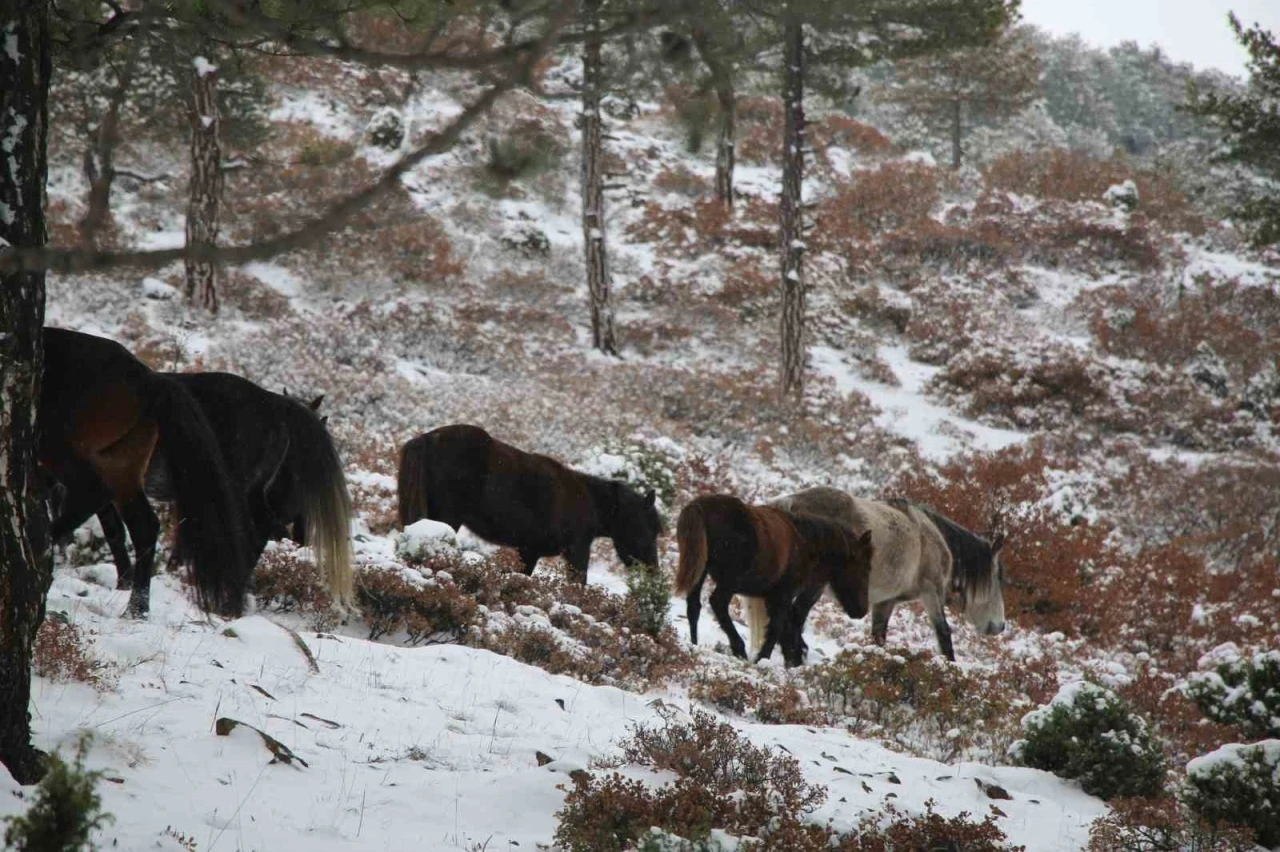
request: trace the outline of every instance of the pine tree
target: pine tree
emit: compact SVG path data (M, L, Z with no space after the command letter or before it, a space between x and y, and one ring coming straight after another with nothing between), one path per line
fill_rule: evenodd
M1215 158L1221 162L1237 163L1254 169L1263 179L1257 190L1242 203L1237 213L1238 218L1254 227L1254 241L1260 245L1280 244L1280 45L1272 33L1257 26L1246 29L1234 15L1229 15L1229 22L1237 38L1249 53L1250 86L1245 93L1198 92L1193 86L1189 110L1210 120L1223 134L1224 150Z
M805 353L805 312L803 190L805 142L804 91L809 78L824 79L827 88L839 89L847 84L847 70L887 59L900 59L989 43L1016 17L1020 0L787 0L778 10L771 4L750 10L775 22L783 56L782 88L784 112L782 196L780 200L781 312L780 319L781 349L779 385L782 396L799 396L803 390Z
M1034 45L1017 33L1008 33L991 45L962 49L919 57L899 64L898 75L900 82L883 93L881 99L890 100L920 114L932 125L945 127L950 140L952 169L959 169L963 159L963 141L969 124L977 120L995 120L1015 114L1029 106L1038 94L1040 64Z
M581 182L585 262L590 303L593 346L606 354L617 355L613 310L610 298L611 284L607 264L604 207L604 171L602 118L600 106L604 81L603 41L599 35L601 27L601 0L582 0L582 24L589 35L583 44L582 131L582 159Z

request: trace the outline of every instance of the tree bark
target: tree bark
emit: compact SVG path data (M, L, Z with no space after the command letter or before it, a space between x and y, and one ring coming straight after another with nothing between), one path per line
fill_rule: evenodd
M600 107L603 73L602 40L598 35L600 28L600 0L582 0L583 20L591 36L584 40L582 114L582 215L587 277L590 299L593 346L603 352L613 355L617 354L613 309L610 300L610 282L607 265L604 215L602 122Z
M961 168L963 151L962 146L962 117L963 103L958 97L953 103L951 134L952 150L952 169L957 170Z
M717 51L712 36L704 28L694 28L693 40L715 83L715 89L719 108L716 151L715 192L717 200L732 208L734 199L733 182L735 163L736 94L731 71Z
M97 247L99 232L109 215L110 196L114 180L118 174L114 166L114 154L119 141L119 115L130 89L136 65L137 39L130 42L129 51L120 69L116 85L109 96L107 109L93 137L95 147L86 153L86 172L90 185L86 215L80 223L81 241L84 248L92 250Z
M803 272L804 244L802 209L802 187L806 139L803 101L805 50L802 22L790 15L784 25L784 124L782 189L780 205L781 303L781 343L780 390L783 396L802 394L806 359L805 340L805 288Z
M216 244L219 226L219 208L224 177L220 168L220 121L217 97L217 70L208 57L197 57L192 71L191 160L192 170L186 224L186 241L188 246L201 245L212 247ZM217 267L211 261L188 258L185 263L187 298L214 314L218 309L216 282Z
M20 784L36 783L44 773L44 756L32 746L30 721L31 665L35 637L44 616L45 597L51 580L47 520L37 465L36 417L43 364L42 336L45 296L44 272L0 273L0 760ZM0 0L0 133L5 155L0 164L0 254L6 246L42 248L47 239L43 209L47 170L47 108L51 63L48 3L44 0Z

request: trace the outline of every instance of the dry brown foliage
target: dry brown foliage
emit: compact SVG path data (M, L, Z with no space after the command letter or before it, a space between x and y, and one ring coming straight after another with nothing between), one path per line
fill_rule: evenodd
M1197 817L1175 799L1167 797L1158 799L1123 799L1111 801L1111 812L1096 820L1090 827L1088 852L1219 852L1250 852L1257 848L1249 831L1228 826L1213 826Z
M91 644L94 632L86 632L71 622L61 613L48 613L37 632L33 654L32 667L35 675L59 682L72 682L83 683L97 689L106 689L111 685L114 675L112 665L95 657Z

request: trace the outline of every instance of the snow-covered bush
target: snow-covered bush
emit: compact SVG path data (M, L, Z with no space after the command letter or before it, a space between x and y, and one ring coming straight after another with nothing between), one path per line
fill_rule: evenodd
M1076 681L1064 685L1052 701L1026 714L1021 721L1025 738L1015 743L1011 751L1015 759L1023 765L1045 770L1064 778L1078 780L1085 792L1106 799L1123 796L1151 796L1162 790L1165 774L1165 760L1158 744L1153 741L1146 722L1110 690L1086 681Z
M1088 852L1254 852L1256 846L1249 832L1229 825L1215 825L1191 812L1184 802L1171 796L1157 799L1134 798L1112 801L1110 812L1094 821L1090 826Z
M279 613L299 613L307 619L308 627L318 632L332 630L342 617L335 608L333 599L321 576L311 551L287 540L268 542L254 571L254 595L260 608Z
M1131 210L1135 209L1138 205L1140 196L1136 183L1129 177L1121 182L1108 187L1102 197L1105 202L1113 206Z
M627 601L635 611L635 619L642 630L653 636L658 636L668 622L672 590L671 578L660 566L649 566L638 564L627 565Z
M1209 719L1224 724L1236 726L1252 737L1280 737L1280 650L1256 653L1251 657L1238 656L1220 663L1212 670L1192 674L1184 689Z
M1280 740L1270 739L1252 744L1229 744L1191 761L1187 767L1188 790L1186 796L1189 806L1212 823L1225 822L1250 828L1259 844L1268 848L1280 844Z
M642 494L650 490L656 492L660 511L669 510L674 506L676 495L677 469L685 454L682 448L673 441L665 438L637 438L625 444L610 444L590 455L582 467L583 471L600 477L624 481Z
M405 133L404 123L398 111L389 107L384 107L373 116L366 129L366 135L370 144L394 152L400 147L404 139Z
M446 524L428 519L422 519L411 524L396 536L395 547L396 555L410 564L422 564L438 556L453 554L457 552L457 543L455 531Z

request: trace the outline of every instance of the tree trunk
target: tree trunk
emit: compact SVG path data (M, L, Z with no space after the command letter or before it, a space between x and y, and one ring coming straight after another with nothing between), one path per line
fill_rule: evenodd
M45 294L44 272L0 273L0 760L20 784L36 783L44 773L43 755L32 747L29 711L32 653L50 581L48 526L37 467L36 415L43 362L42 340ZM0 246L42 248L47 238L43 209L47 170L47 104L51 64L48 4L45 0L0 0L0 88L0 139L4 140L5 159L0 165Z
M593 346L606 354L617 355L613 310L610 301L610 283L607 265L604 215L602 125L600 106L603 73L602 40L597 36L600 28L600 0L583 0L582 8L585 25L594 36L584 40L582 114L582 210L586 268L591 307Z
M733 180L735 164L736 96L732 73L716 50L711 36L705 29L695 28L693 34L694 43L703 59L715 82L715 88L719 107L716 150L715 195L717 200L731 208L733 204Z
M952 150L952 170L960 169L962 162L962 102L957 98L953 103L951 134Z
M805 48L802 23L790 16L784 26L784 125L782 190L780 202L781 304L781 342L780 389L783 396L800 395L803 391L805 360L805 289L803 273L804 243L802 208L802 187L806 138L803 100Z
M205 57L197 57L194 63L192 82L193 101L191 115L192 138L190 190L186 224L186 240L188 247L199 246L213 247L216 243L219 225L218 219L223 180L220 164L220 122L217 98L217 68ZM209 260L189 258L185 261L186 277L186 296L192 301L215 314L218 307L216 287L216 266Z
M109 97L107 109L93 137L95 147L86 154L86 174L90 183L87 212L80 224L81 240L84 248L93 249L97 247L99 232L109 215L110 196L113 183L117 175L114 166L114 153L119 141L119 115L132 84L138 48L137 39L130 41L129 52L120 68L118 80Z

